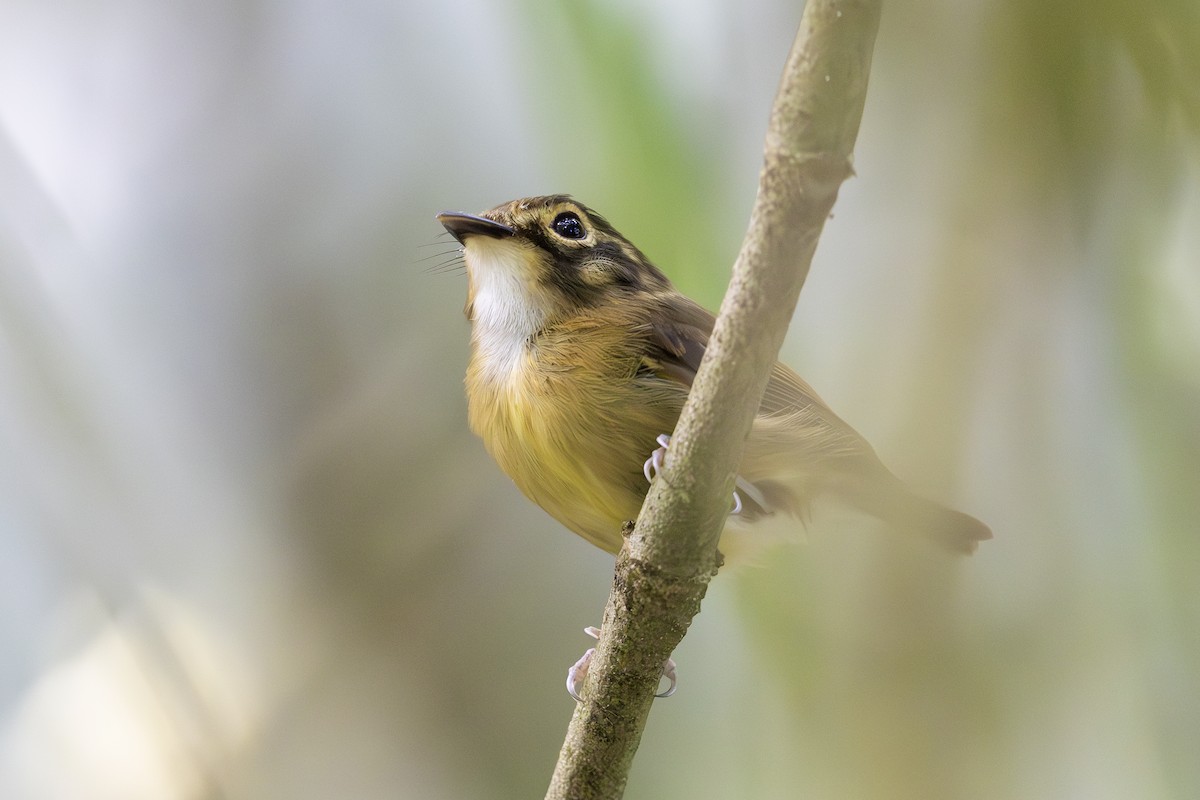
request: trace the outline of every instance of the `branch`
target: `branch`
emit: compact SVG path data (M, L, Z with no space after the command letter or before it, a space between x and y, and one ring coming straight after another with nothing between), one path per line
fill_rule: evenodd
M748 229L703 360L674 433L662 473L650 488L638 521L618 555L612 589L604 612L601 636L546 797L579 800L620 797L653 700L663 662L681 641L720 562L717 543L726 518L743 447L791 318L821 231L843 181L853 173L851 160L863 107L881 0L808 0L772 109L758 193Z

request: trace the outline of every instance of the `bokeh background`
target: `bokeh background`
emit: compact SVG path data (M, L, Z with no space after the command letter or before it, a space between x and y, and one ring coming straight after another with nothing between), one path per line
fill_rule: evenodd
M605 602L612 562L522 499L467 430L461 384L468 344L463 277L433 215L443 209L477 211L518 196L567 191L599 209L698 300L718 305L753 199L768 108L801 4L704 0L408 3L371 0L116 2L6 0L0 7L0 796L22 800L226 798L524 798L542 796L573 706L561 684ZM855 166L819 250L783 353L915 488L986 519L997 535L971 560L953 559L855 520L812 526L809 546L779 549L762 565L720 576L680 651L681 691L655 707L629 783L628 798L1197 798L1200 785L1200 6L1187 0L925 0L886 7Z

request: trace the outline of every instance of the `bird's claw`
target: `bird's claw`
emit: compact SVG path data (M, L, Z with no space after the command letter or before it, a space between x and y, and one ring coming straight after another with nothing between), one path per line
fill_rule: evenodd
M589 648L577 662L569 668L566 683L566 687L570 696L578 702L582 702L580 692L590 666L590 662L595 653L595 648ZM669 657L663 666L662 677L668 678L670 685L666 690L655 695L659 698L669 697L675 693L677 686L676 663ZM600 630L593 626L585 627L584 632L595 639L599 639Z
M668 658L663 666L662 677L668 679L670 683L669 687L663 692L656 693L655 697L660 698L665 698L669 697L675 693L677 686L676 665L672 658Z
M595 648L589 648L574 665L569 668L566 682L566 686L569 693L577 702L581 702L580 690L586 677L590 662L595 652ZM584 629L585 633L595 639L599 639L599 629L593 626L589 626Z
M566 683L567 691L576 702L583 702L579 692L585 679L592 658L595 652L595 648L589 648L574 665L569 668Z
M656 443L659 445L645 461L643 467L643 473L648 483L653 481L654 477L662 471L667 448L671 440L671 436L667 434L661 434L656 437ZM741 513L744 507L739 491L733 490L733 508L729 514L736 515ZM674 691L674 683L672 687L665 696Z
M643 472L646 478L647 482L652 482L655 475L662 471L664 461L666 453L666 449L669 445L671 438L669 434L661 434L656 437L656 442L659 446L644 463Z

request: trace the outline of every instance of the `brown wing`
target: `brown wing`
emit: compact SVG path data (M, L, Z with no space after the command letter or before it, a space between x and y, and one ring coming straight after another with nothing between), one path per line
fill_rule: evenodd
M668 378L690 389L702 358L715 320L714 316L704 308L683 296L675 295L663 298L656 308L648 327L648 338L647 365L661 377Z
M714 315L686 297L676 295L663 299L649 331L650 337L649 364L659 375L673 379L690 389L707 345L715 320ZM837 426L852 430L846 423L836 416L807 383L791 369L778 362L774 366L760 406L759 415L785 414L814 407L824 419Z
M804 514L814 483L838 461L842 469L862 460L864 466L878 464L868 443L831 411L808 384L789 368L777 362L773 367L739 471L738 485L744 506L743 517L752 520L780 509L800 518ZM686 298L677 295L663 300L649 327L649 342L643 365L660 378L665 378L690 390L716 319L712 314Z
M972 553L980 540L991 538L991 531L977 519L912 495L880 462L869 444L822 401L813 389L792 370L777 362L774 366L739 471L737 486L743 502L742 517L751 521L779 510L803 520L811 497L823 487L837 491L853 505L901 529L919 533L955 552ZM643 363L657 375L691 388L715 321L712 313L679 295L664 299L649 329L649 348Z

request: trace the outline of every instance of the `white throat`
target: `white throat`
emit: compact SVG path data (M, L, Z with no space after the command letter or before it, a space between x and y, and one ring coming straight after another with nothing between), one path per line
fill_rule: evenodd
M546 314L532 293L536 291L528 275L534 266L529 263L531 253L524 247L507 240L493 240L482 237L472 237L465 253L473 287L472 310L472 337L476 345L476 354L486 375L495 380L502 380L512 375L526 352L528 340L544 325Z

